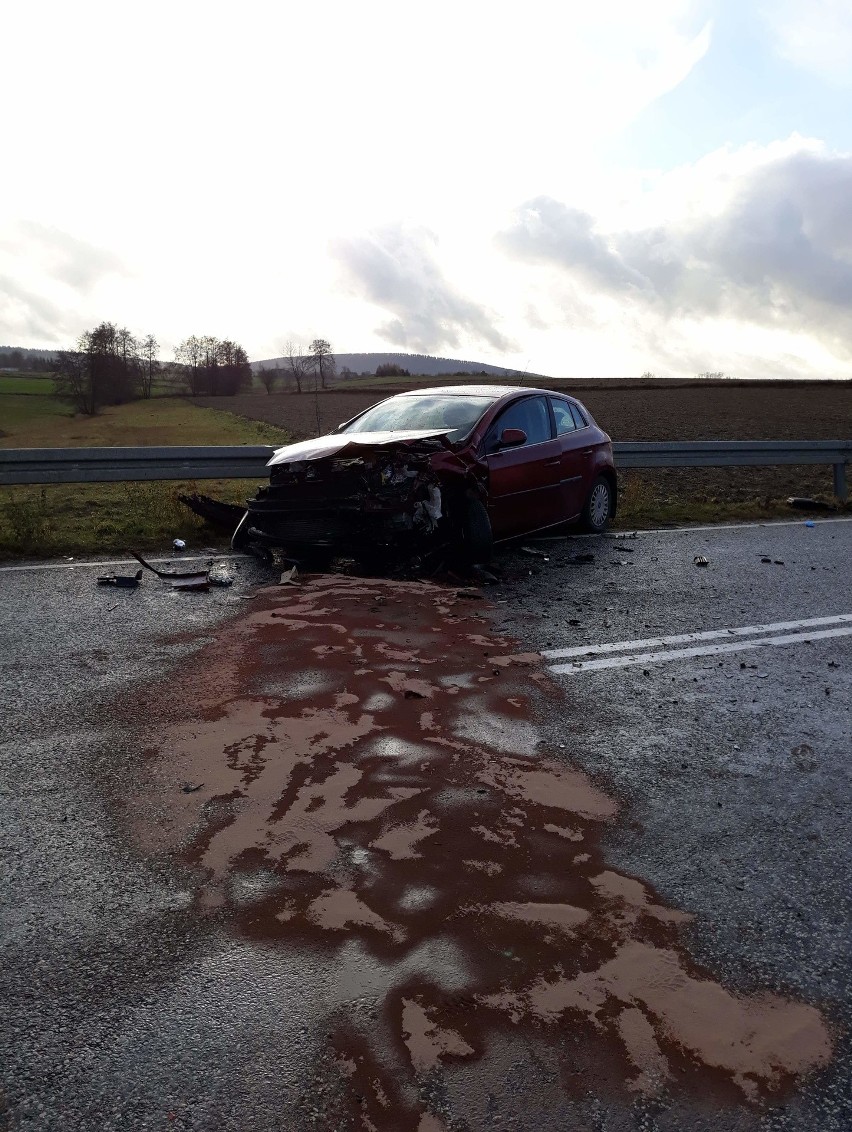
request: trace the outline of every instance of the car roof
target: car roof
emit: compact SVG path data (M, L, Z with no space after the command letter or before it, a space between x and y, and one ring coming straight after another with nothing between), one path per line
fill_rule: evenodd
M511 394L524 392L531 393L542 393L547 391L528 387L516 386L476 385L454 385L456 386L433 387L407 391L394 395L400 397L405 396L438 395L487 397L495 401L504 396Z

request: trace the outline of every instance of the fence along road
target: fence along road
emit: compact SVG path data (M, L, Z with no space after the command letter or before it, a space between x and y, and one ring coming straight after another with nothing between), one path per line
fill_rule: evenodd
M276 448L272 446L173 446L169 447L132 447L21 449L0 450L0 485L241 478L266 479L266 465ZM852 455L852 440L814 441L616 442L613 446L616 463L620 468L719 467L824 464L833 465L834 494L844 502L848 497L846 469Z

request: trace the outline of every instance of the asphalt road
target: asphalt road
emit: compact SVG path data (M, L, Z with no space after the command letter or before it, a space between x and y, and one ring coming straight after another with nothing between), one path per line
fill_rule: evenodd
M516 552L503 558L503 581L485 593L495 607L493 627L527 651L590 650L546 657L562 695L531 697L534 722L473 713L453 734L488 749L572 761L622 806L599 834L606 867L646 883L666 907L694 917L677 928L687 954L718 985L743 996L766 994L816 1007L832 1031L835 1052L828 1067L761 1103L751 1103L724 1082L698 1075L690 1087L624 1091L617 1057L597 1079L593 1036L568 1026L556 1037L540 1023L497 1031L481 1048L456 1004L456 1051L468 1041L480 1056L437 1063L401 1101L406 1114L352 1115L339 1069L362 1056L340 1052L339 1017L369 1028L388 986L375 958L336 936L335 949L247 926L242 911L200 911L198 862L179 849L176 811L156 793L170 764L167 746L152 754L151 733L180 735L193 687L207 706L223 684L216 658L232 619L245 618L266 575L242 560L233 587L196 595L175 593L148 578L137 592L96 588L94 567L0 570L4 646L0 667L5 723L2 747L0 1034L6 1124L13 1129L210 1129L388 1128L843 1129L852 1126L849 1042L850 758L852 751L852 635L842 635L852 608L852 522L823 522L535 543L550 561ZM466 989L457 962L430 929L405 977L430 978L452 996ZM277 655L273 677L311 697L314 676ZM200 790L176 737L170 799L186 802L181 784ZM450 895L459 863L447 852L421 865L442 872ZM734 644L754 647L677 656L662 654ZM574 1079L565 1082L566 1047L575 1061ZM151 762L161 777L141 784ZM235 661L229 684L245 677ZM520 878L533 892L535 875Z

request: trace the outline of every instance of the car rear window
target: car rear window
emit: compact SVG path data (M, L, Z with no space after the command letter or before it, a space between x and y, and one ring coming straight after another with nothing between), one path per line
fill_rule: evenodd
M569 402L555 398L550 398L555 420L557 435L563 435L575 431L578 427L572 414L572 407Z
M572 403L571 406L571 410L578 429L581 428L587 427L589 423L584 414L577 405Z

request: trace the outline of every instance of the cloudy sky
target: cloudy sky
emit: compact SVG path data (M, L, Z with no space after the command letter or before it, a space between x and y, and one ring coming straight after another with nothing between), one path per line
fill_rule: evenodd
M235 338L257 359L281 353L284 341L327 337L339 351L405 350L481 360L562 376L725 371L735 376L852 375L852 4L847 0L518 0L253 2L31 0L2 6L3 175L0 179L0 344L61 348L104 318L159 337L165 357L192 332Z

